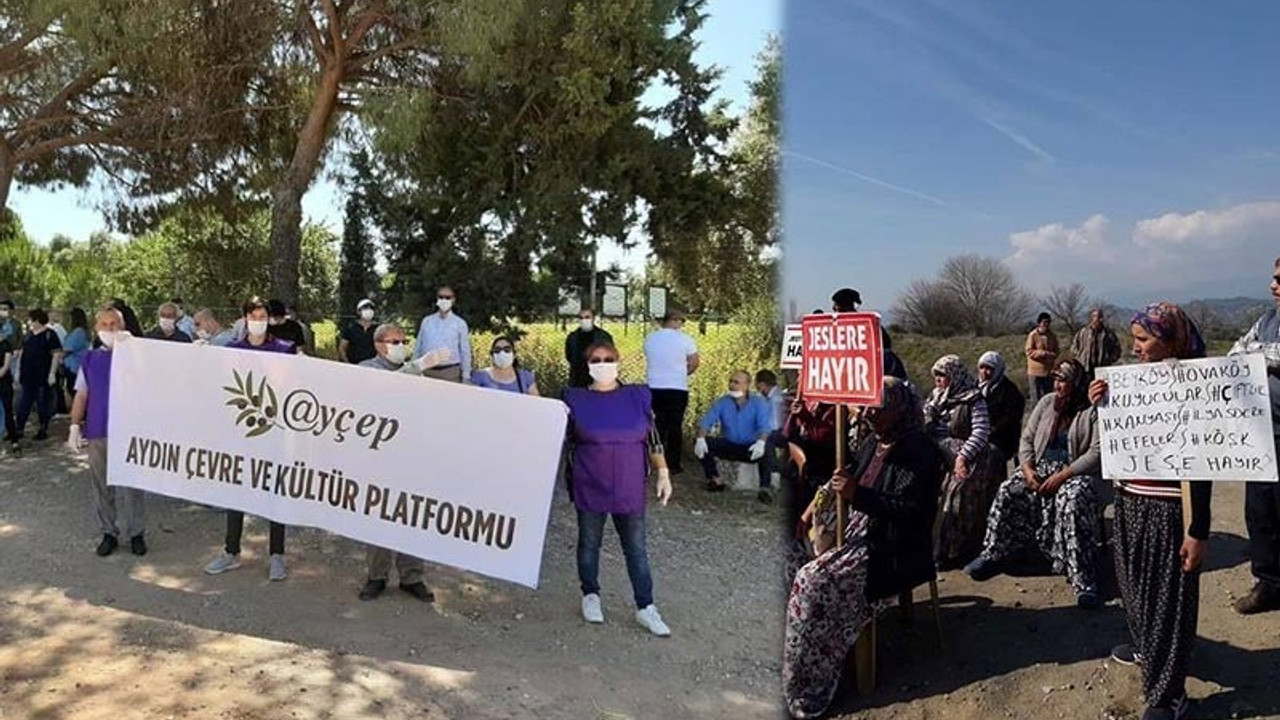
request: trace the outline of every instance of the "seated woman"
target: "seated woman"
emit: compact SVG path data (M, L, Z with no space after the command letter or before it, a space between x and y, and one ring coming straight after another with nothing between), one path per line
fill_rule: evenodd
M925 431L938 442L946 457L950 470L943 481L941 514L935 558L939 570L959 568L977 556L982 547L987 518L995 490L1004 479L1004 456L989 442L990 432L987 404L976 382L957 355L945 355L931 368L936 385L924 407Z
M1005 375L1006 365L1002 356L997 351L987 351L980 356L978 364L979 387L986 401L991 427L990 442L999 449L1005 462L1017 456L1026 400L1021 390Z
M792 404L791 412L783 429L783 435L787 441L790 459L796 470L797 477L786 486L786 502L788 510L788 528L793 527L814 497L818 487L830 479L835 470L835 405L798 400Z
M1059 363L1053 374L1054 392L1039 400L1023 430L1019 454L1020 468L1000 487L990 511L986 538L981 555L964 569L975 581L984 581L1001 573L1004 563L1024 553L1051 562L1054 573L1065 574L1077 596L1077 605L1088 610L1100 606L1096 578L1101 453L1096 411L1088 401L1085 369L1079 362L1073 359Z
M471 380L473 385L522 394L538 396L539 392L534 375L531 371L521 368L513 340L504 336L499 336L492 342L490 354L493 364L489 367L473 371Z
M834 500L837 495L849 508L842 547L821 552L796 572L788 603L783 665L784 694L788 710L793 718L815 718L826 712L834 698L847 655L863 627L887 599L936 577L932 554L932 529L945 462L941 449L922 431L920 403L909 385L896 377L884 378L884 406L865 412L873 433L860 444L849 465L839 471L818 496ZM820 537L833 524L834 502L830 507L811 507L805 514L805 521L813 521Z

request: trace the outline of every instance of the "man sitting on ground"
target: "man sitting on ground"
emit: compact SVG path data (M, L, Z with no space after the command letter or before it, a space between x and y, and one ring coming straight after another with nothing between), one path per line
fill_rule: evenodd
M772 430L771 412L768 400L758 395L751 395L748 390L752 377L745 371L740 370L733 373L729 382L729 392L715 402L700 421L695 448L695 455L702 463L707 481L705 489L711 492L723 491L726 486L720 479L716 459L723 459L757 464L761 489L767 492L774 463L766 451L767 443ZM721 437L707 437L718 424Z

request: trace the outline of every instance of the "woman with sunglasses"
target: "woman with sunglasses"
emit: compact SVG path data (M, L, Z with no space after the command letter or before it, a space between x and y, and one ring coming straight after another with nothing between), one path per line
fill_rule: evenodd
M490 354L493 364L489 367L473 371L471 378L472 384L477 386L536 396L540 395L533 372L520 367L519 360L516 354L514 340L505 336L499 336L492 342Z
M653 586L645 540L645 485L650 464L657 470L657 499L665 506L672 493L670 476L655 426L650 392L644 385L625 385L618 380L620 355L612 342L599 341L590 345L585 353L592 382L587 388L567 388L563 398L569 410L568 449L565 477L578 514L577 564L583 596L582 613L588 623L604 622L598 579L600 549L606 518L611 515L623 549L637 609L635 619L653 634L662 637L671 635L653 602Z

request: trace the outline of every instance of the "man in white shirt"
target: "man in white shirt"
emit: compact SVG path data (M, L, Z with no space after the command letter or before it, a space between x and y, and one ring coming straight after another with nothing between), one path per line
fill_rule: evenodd
M647 383L650 388L656 428L662 441L667 464L672 475L682 474L683 420L688 404L688 381L699 365L698 349L694 339L680 330L685 320L684 314L677 310L669 310L662 319L660 328L646 337L643 350L646 361Z
M451 311L457 298L454 290L446 285L437 290L437 312L423 318L414 347L413 357L421 359L430 354L433 360L423 372L424 376L463 384L471 377L472 369L471 345L467 323Z

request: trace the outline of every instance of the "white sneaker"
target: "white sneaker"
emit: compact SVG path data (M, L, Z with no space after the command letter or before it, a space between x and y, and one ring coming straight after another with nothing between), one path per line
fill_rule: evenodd
M287 576L284 554L271 554L269 560L269 580L274 581L283 581Z
M239 555L224 553L216 557L204 567L204 571L208 574L214 575L239 568L241 565Z
M604 622L604 617L602 609L601 600L598 594L593 593L583 596L582 601L582 613L584 618L588 623L599 624Z
M651 604L649 606L637 611L635 616L638 623L645 627L653 634L660 637L669 637L671 633L669 628L663 621L655 605Z

